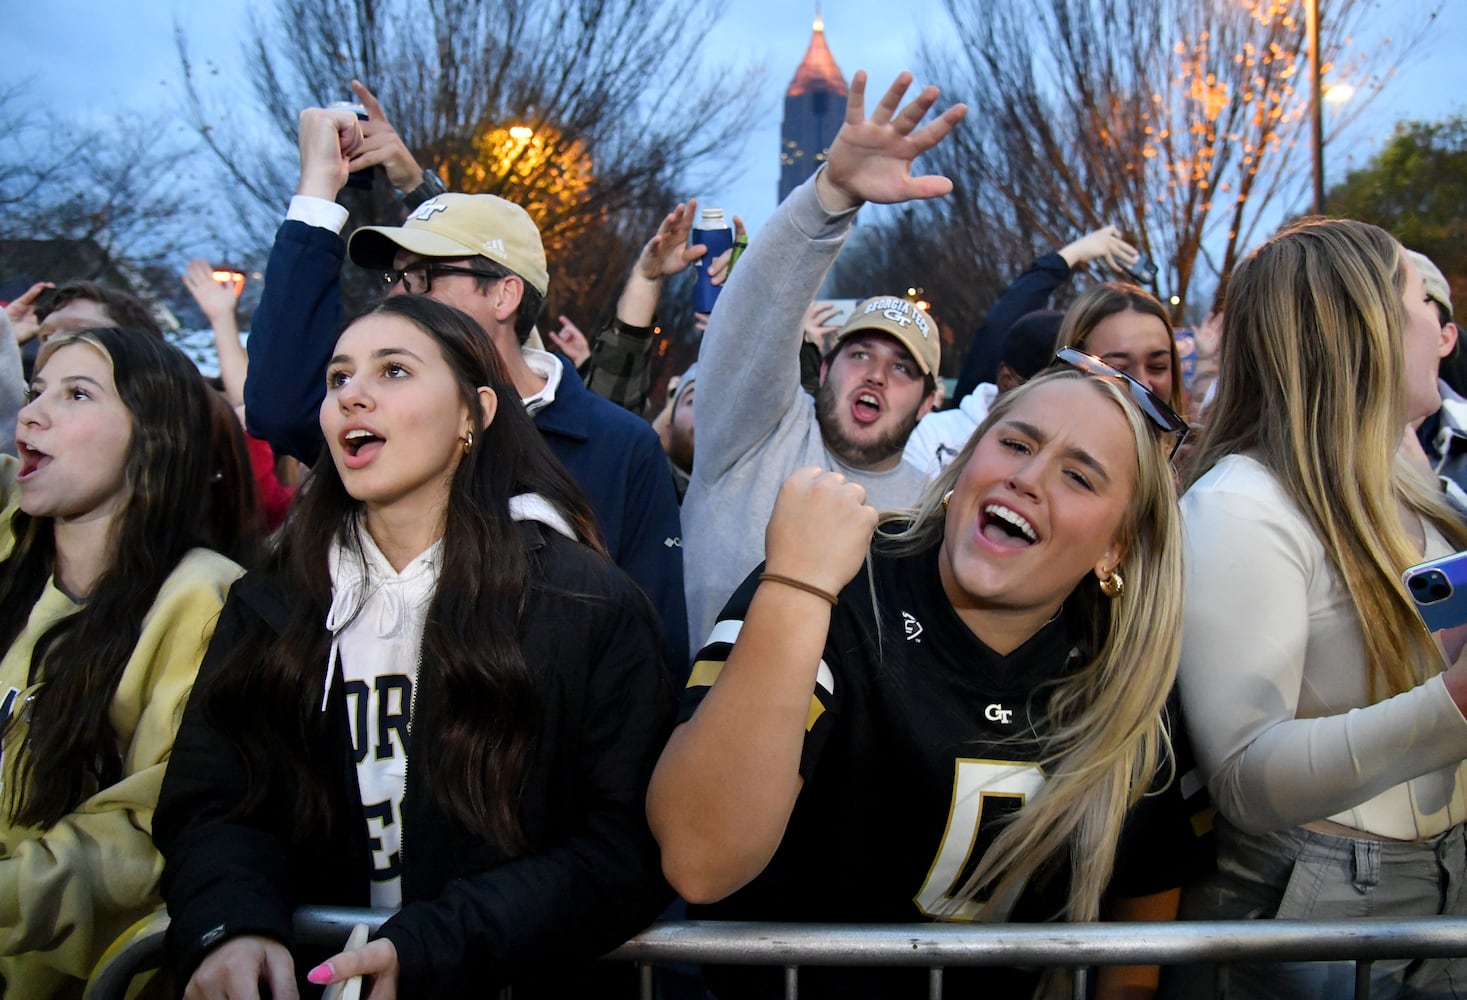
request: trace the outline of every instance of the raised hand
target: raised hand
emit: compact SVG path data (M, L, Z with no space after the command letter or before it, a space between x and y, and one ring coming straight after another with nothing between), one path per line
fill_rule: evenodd
M815 301L808 306L803 317L803 334L805 341L814 345L824 353L827 337L841 328L837 325L831 325L826 322L836 311L837 307L834 303L826 301Z
M1199 361L1211 361L1217 358L1223 334L1224 324L1224 315L1220 310L1210 314L1207 318L1194 332L1197 357Z
M697 203L695 199L685 204L680 203L662 220L657 231L645 245L635 264L619 299L616 314L618 320L631 326L646 327L653 323L665 278L681 272L707 253L707 247L701 244L687 245L696 214ZM713 283L722 283L720 278Z
M1118 228L1113 225L1107 225L1088 233L1061 249L1059 253L1071 268L1094 261L1102 261L1115 271L1123 272L1139 259L1139 251L1122 237Z
M713 286L721 286L728 279L735 261L735 250L747 246L747 234L744 222L740 216L736 215L733 217L734 227L734 245L720 254L708 264L708 274L710 282Z
M361 125L354 112L341 108L307 108L299 115L298 142L302 170L296 193L332 200L345 184L351 169L351 160L363 142Z
M214 280L212 265L207 261L196 258L190 261L182 277L186 287L212 326L225 319L233 319L235 312L236 302L242 289L242 283L237 286L233 283L226 285Z
M706 253L707 248L701 244L687 245L698 205L695 199L685 204L681 203L663 219L657 231L644 247L635 266L636 274L650 281L658 281L680 273Z
M383 166L390 182L400 191L411 191L422 182L423 170L390 121L381 104L372 91L359 81L353 80L351 85L354 93L367 111L368 120L360 123L362 141L351 156L350 169L355 172L379 165Z
M937 87L927 87L903 108L899 104L912 79L911 73L901 72L867 119L865 109L866 72L857 70L850 86L845 121L830 149L825 167L817 176L817 190L824 205L829 211L842 211L869 202L890 204L942 196L953 190L950 179L937 175L913 177L909 169L915 157L938 144L966 114L966 105L955 104L926 126L917 127L939 96Z
M40 319L36 316L35 305L40 295L47 290L55 287L52 282L41 281L34 284L25 292L7 304L5 308L6 315L14 331L17 344L23 344L36 336L40 327Z
M765 543L767 571L805 582L835 595L852 579L863 564L877 521L877 510L865 504L866 489L841 475L811 466L798 469L782 484L767 528Z
M578 368L590 356L591 351L588 341L581 330L566 315L558 315L560 326L558 330L546 329L546 335L559 350Z

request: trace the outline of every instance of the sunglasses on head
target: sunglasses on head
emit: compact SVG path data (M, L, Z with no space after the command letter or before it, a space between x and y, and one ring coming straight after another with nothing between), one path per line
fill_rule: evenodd
M1171 406L1147 386L1097 357L1073 348L1062 348L1055 355L1056 361L1070 366L1092 376L1118 379L1127 390L1132 400L1154 426L1166 433L1176 436L1168 458L1173 459L1188 435L1189 425Z

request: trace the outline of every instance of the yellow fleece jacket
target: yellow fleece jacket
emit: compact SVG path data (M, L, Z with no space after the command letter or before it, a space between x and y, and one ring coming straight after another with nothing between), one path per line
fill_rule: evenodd
M140 638L125 668L109 712L122 762L122 779L87 798L66 818L47 830L13 826L0 805L0 969L6 1000L80 995L82 983L112 940L136 921L162 905L157 888L163 862L151 840L152 817L182 711L227 592L243 569L211 550L195 549L185 556L164 583L143 622ZM23 712L26 699L37 689L26 684L33 645L49 626L80 608L51 581L34 607L25 628L0 660L0 711ZM8 555L10 514L14 508L13 467L0 462L0 487L11 501L0 515L0 555ZM0 762L0 780L9 783L15 773L13 753Z

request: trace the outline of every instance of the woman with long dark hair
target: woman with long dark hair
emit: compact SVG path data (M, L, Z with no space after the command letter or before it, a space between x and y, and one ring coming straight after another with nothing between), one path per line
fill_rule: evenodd
M163 863L148 833L180 714L227 590L241 571L237 565L206 547L213 531L200 511L211 483L208 388L182 353L145 332L102 328L55 336L42 348L16 430L20 462L7 457L0 466L0 488L7 506L0 523L0 746L4 750L0 799L0 970L8 998L79 994L82 982L115 936L159 905L158 881Z
M372 906L396 911L364 948L332 957L309 972L313 984L370 975L374 997L476 995L512 982L517 996L599 994L616 968L585 963L646 925L669 899L643 812L644 787L671 720L671 698L652 609L638 589L603 556L586 502L538 437L485 334L466 316L423 295L386 299L345 328L327 372L321 424L326 444L265 572L246 577L231 596L181 729L155 832L167 861L163 891L173 918L168 942L189 997L291 996L300 971L291 952L293 907L305 904Z

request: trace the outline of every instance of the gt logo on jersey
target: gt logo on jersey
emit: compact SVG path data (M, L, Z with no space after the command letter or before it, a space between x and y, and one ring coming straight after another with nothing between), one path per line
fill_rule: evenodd
M985 709L984 715L985 719L1003 724L1007 724L1011 722L1013 714L1013 710L1005 709L998 703L988 705Z
M920 637L924 630L922 624L909 612L903 611L902 615L904 626L906 641L921 642Z

